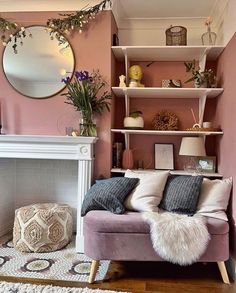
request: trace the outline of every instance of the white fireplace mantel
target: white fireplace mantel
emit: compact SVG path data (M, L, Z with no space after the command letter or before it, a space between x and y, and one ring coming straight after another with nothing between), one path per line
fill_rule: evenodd
M29 135L0 135L0 158L11 158L34 159L70 160L78 160L78 180L77 203L77 224L76 247L77 252L83 252L83 222L80 213L82 202L85 194L91 185L93 167L94 153L94 145L97 141L97 137L82 137L60 136L51 136Z
M49 159L74 160L91 160L93 157L93 144L97 141L97 137L82 137L62 136L18 135L0 135L0 157L4 158L8 158Z

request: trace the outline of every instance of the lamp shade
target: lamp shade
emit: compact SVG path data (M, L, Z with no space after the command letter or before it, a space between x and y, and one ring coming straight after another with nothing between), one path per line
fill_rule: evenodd
M202 137L183 137L181 143L180 149L179 151L179 155L192 156L206 156L205 143L204 138Z

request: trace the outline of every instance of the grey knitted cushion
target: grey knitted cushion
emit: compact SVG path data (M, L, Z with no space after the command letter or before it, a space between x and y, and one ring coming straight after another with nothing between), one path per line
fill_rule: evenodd
M91 210L108 210L116 214L121 214L125 212L125 207L124 209L123 203L126 197L135 187L139 180L139 179L135 178L117 177L112 178L103 180L98 180L90 189L85 196L82 206L81 213L82 216L86 216L84 215Z
M183 214L187 214L191 215L194 214L197 208L198 200L203 179L203 176L169 176L165 188L161 202L159 206L162 209L172 212Z

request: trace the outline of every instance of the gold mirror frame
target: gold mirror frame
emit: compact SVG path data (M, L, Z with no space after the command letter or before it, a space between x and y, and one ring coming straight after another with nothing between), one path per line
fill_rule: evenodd
M9 41L3 53L2 65L6 77L8 81L15 90L26 97L37 99L43 99L51 97L62 91L66 85L61 80L64 75L71 77L73 74L75 67L75 60L74 53L71 46L68 41L64 36L60 35L60 40L46 31L48 27L40 25L26 27L32 34L32 38L28 37L24 38L23 45L18 44L17 55L12 48L13 41Z

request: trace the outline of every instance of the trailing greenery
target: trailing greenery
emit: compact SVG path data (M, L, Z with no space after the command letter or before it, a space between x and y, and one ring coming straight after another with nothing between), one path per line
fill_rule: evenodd
M129 117L136 118L140 117L143 113L140 111L134 111L130 113L129 116Z
M49 31L51 39L56 38L59 42L59 44L66 43L65 38L59 33L66 33L72 30L77 29L81 33L86 26L90 20L95 18L98 12L105 9L107 5L111 5L111 0L104 0L96 5L92 6L86 6L82 9L74 13L64 14L58 14L65 18L52 18L48 19L47 24ZM12 46L14 53L18 52L17 48L18 44L23 45L23 40L27 35L27 30L23 26L18 30L18 24L14 22L11 22L1 17L0 18L0 36L3 46L6 46L9 41L14 41ZM29 31L29 37L32 37L32 35Z
M212 69L204 70L206 71L201 71L198 69L197 68L196 64L196 60L194 60L190 62L184 62L184 64L186 68L186 72L190 72L192 73L192 77L186 81L184 82L187 83L193 81L194 81L196 86L198 87L202 87L203 86L208 88L215 87L216 81L216 77Z
M19 43L22 47L23 45L23 40L27 35L25 28L22 26L19 30L18 28L18 24L14 22L11 22L1 17L0 18L0 32L2 44L4 46L6 46L9 41L12 41L12 47L15 53L17 54L17 47ZM29 31L29 37L32 37L32 35Z
M91 19L95 18L98 12L105 9L107 5L111 5L111 0L103 0L103 1L96 5L87 7L87 6L80 10L75 12L76 13L64 14L60 14L58 15L65 17L63 18L52 18L48 19L47 24L48 27L53 31L57 31L61 33L65 33L75 29L78 29L81 34L83 30L88 23Z

